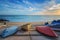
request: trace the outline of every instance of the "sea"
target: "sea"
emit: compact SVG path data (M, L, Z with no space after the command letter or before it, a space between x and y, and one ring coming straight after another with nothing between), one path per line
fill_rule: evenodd
M60 20L60 16L56 15L0 15L0 19L5 19L10 21L11 22L42 22L55 20Z

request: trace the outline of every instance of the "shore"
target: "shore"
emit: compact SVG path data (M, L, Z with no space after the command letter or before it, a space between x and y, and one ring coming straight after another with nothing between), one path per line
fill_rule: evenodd
M4 23L0 23L0 29L3 29L8 27L15 26L20 27L28 23L31 23L33 29L34 28L36 27L34 26L39 26L37 25L42 26L46 23L44 22L6 22L5 26ZM47 22L50 23L52 22Z
M44 22L6 22L6 25L11 26L15 26L13 25L18 26L20 26L25 24L30 23L33 25L44 25L46 23ZM0 25L3 25L3 23L0 23ZM50 23L52 22L47 22Z

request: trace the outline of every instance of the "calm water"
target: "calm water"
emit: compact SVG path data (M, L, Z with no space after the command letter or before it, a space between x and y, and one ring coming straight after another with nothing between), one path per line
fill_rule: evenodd
M60 16L51 16L43 15L45 16L41 15L34 15L36 16L32 15L0 15L0 19L6 19L12 22L36 22L45 21L49 21L56 20L60 19Z

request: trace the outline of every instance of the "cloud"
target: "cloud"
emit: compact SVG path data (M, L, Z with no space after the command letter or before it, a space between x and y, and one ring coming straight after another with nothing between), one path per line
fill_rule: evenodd
M53 6L49 8L49 10L53 10L60 9L60 4L55 4L57 5L53 5Z
M29 11L33 11L34 9L35 8L29 7Z
M46 10L39 12L34 13L37 15L60 15L60 4L56 4L52 6Z
M47 5L44 7L45 8L41 10L43 11L40 11L32 13L32 15L60 15L60 4L56 4L56 1L54 0L50 2L49 1L49 5Z
M60 15L60 4L56 4L51 7L49 8L48 9L45 13L47 13L53 15Z
M24 16L25 14L29 14L29 15L46 15L49 14L50 15L50 12L53 13L51 10L54 10L57 9L57 7L56 6L58 6L58 5L55 5L55 1L46 1L42 3L38 3L38 1L34 0L33 1L30 0L30 1L29 0L5 0L5 1L0 1L0 6L2 6L2 7L0 7L1 9L3 9L0 14L3 13L4 14L5 13L5 14L7 13L8 14L8 13L11 13L12 14L13 13L14 14L20 15L23 14ZM7 12L7 11L9 11ZM26 13L24 14L24 13ZM60 4L59 5L60 5ZM60 7L60 6L59 6ZM59 8L58 8L59 9Z

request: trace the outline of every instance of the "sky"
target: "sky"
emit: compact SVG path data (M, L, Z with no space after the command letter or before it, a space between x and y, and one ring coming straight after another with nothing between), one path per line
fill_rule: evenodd
M60 15L60 0L0 0L0 15Z

